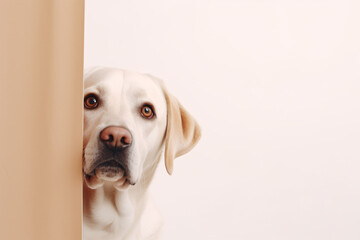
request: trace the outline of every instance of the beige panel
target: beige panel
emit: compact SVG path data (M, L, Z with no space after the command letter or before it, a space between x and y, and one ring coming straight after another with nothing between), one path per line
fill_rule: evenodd
M83 54L83 17L84 5L83 1L65 0L0 0L0 9L0 116L0 239L47 239L81 239L82 213L81 166L82 144L82 76Z

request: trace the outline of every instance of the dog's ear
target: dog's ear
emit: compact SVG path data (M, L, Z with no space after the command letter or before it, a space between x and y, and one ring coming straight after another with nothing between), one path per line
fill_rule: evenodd
M173 160L178 157L185 154L191 150L196 144L200 138L201 134L201 131L199 126L195 119L188 113L175 97L172 96L163 85L163 90L164 94L167 104L167 126L165 140L165 163L166 169L169 175L171 175L173 171Z

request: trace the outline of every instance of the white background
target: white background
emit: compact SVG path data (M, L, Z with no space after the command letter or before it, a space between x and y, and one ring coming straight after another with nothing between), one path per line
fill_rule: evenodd
M360 1L303 0L299 1L253 0L86 0L85 66L104 65L150 73L163 79L171 91L196 118L202 127L203 136L198 146L190 153L176 160L173 177L168 176L162 161L151 187L152 193L165 219L163 239L169 240L200 239L210 240L229 239L254 240L332 240L360 240Z

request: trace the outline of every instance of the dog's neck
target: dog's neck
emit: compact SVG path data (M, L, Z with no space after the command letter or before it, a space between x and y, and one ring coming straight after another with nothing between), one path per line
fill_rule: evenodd
M151 181L155 173L156 167L151 167L153 168L145 169L141 179L134 185L125 190L118 190L109 183L105 183L102 187L95 189L89 189L85 182L83 185L83 193L84 201L83 205L84 217L84 227L89 226L88 233L102 238L93 238L96 239L121 239L132 233L129 232L138 231L132 227L139 224L135 224L141 220L142 211L144 211L145 201L147 201L147 191ZM153 166L157 166L160 158L158 155L156 162Z

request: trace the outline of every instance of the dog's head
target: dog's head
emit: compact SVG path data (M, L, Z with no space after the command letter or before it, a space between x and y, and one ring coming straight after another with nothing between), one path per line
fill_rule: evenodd
M101 187L106 182L112 182L117 189L122 190L137 183L141 178L143 173L154 168L161 155L164 144L165 146L165 162L167 171L171 175L173 168L173 159L186 153L195 145L200 136L200 127L172 95L167 92L161 81L151 76L117 69L103 68L95 68L85 73L84 90L84 147L83 170L87 186L91 188Z

